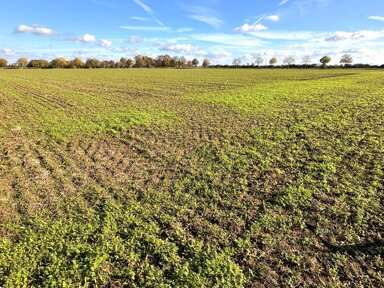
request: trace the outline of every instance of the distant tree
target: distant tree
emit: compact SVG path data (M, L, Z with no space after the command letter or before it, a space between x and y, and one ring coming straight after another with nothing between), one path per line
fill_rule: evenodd
M140 55L136 55L135 58L135 62L134 66L137 68L140 68L145 67L145 63L142 56Z
M347 54L345 54L341 57L340 62L340 63L345 65L350 64L354 63L353 62L353 59L351 55Z
M295 59L293 56L288 56L286 57L285 57L283 61L284 63L285 64L289 66L290 66L294 64L296 60Z
M116 62L112 60L109 60L108 63L108 68L115 68L116 66ZM118 61L117 62L118 64Z
M23 58L18 59L16 63L17 63L17 66L21 68L25 68L28 64L28 59L23 57Z
M270 65L275 65L277 62L277 58L274 57L270 59L269 62Z
M236 67L241 65L241 59L239 58L234 58L232 62L232 65L235 66L236 66Z
M191 60L187 62L186 67L190 68L193 67L193 64Z
M150 66L150 62L151 62L149 58L150 57L143 55L145 56L142 56L143 63L143 67L149 68Z
M180 67L182 67L182 68L186 66L187 65L187 61L185 57L183 56L181 56L180 59Z
M59 58L54 59L50 62L50 66L53 68L63 68L67 65L68 61L65 58L61 57Z
M179 68L181 64L180 63L180 57L176 56L174 56L171 60L171 67L178 68Z
M114 68L115 66L115 62L112 60L104 60L100 62L100 66L98 67L103 68Z
M85 64L81 59L77 58L74 59L68 63L68 67L71 68L82 68Z
M49 66L49 61L48 61L44 59L40 60L40 68L48 68Z
M208 68L210 65L210 61L208 59L204 59L203 64L202 62L202 66L205 68Z
M199 60L196 58L195 57L192 61L192 65L195 67L197 67L198 63L199 65Z
M328 56L324 56L319 60L322 65L323 68L326 68L327 64L331 61L331 58Z
M175 64L172 60L171 56L167 55L159 55L157 58L156 63L156 67L166 67L164 68L170 67Z
M152 67L157 67L157 63L156 58L149 57L148 62L149 62L149 66Z
M126 66L127 68L131 68L133 65L133 60L129 58L128 60L127 58Z
M88 68L98 68L100 67L100 63L101 63L98 59L94 58L88 58L85 63L85 67Z
M153 64L153 59L151 57L147 56L142 56L143 62L144 62L144 66L142 67L150 68L156 65Z
M103 68L108 68L109 64L109 62L105 60L104 60L100 62L100 66L98 67Z
M37 61L39 60L33 59L29 61L26 67L35 68L37 68Z
M257 56L255 59L255 63L256 63L258 67L264 62L264 60L261 56Z
M309 65L311 63L311 59L310 56L307 55L303 57L302 62L305 66Z
M156 61L156 67L160 68L158 67L163 67L163 56L159 55L161 56L157 56Z
M127 64L127 59L123 57L119 60L118 64L117 62L119 68L126 68Z
M172 59L170 55L164 55L163 60L163 67L171 67L172 61Z
M49 62L46 60L42 59L39 59L35 60L31 60L28 64L27 66L33 68L48 68L49 66Z
M0 67L2 68L7 67L8 63L8 61L6 59L2 58L0 60Z

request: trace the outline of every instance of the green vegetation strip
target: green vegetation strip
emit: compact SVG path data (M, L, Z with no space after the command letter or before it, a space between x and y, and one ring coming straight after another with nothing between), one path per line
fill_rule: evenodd
M4 135L0 148L0 287L330 287L384 287L384 212L384 122L383 71L335 71L239 70L154 70L10 71L0 72L0 81L6 84L0 87L0 126ZM57 141L41 141L42 136Z

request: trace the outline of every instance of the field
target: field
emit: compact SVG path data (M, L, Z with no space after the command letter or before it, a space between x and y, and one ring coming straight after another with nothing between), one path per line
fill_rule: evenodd
M0 70L0 287L371 287L384 287L384 72L364 70L299 70L129 69L93 70Z

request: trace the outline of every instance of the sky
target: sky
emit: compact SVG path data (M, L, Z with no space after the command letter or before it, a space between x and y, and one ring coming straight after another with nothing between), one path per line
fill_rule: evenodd
M52 59L58 57L87 59L93 57L103 60L118 60L122 57L131 58L138 54L154 57L158 55L184 56L188 59L197 58L201 61L206 58L213 64L231 64L234 58L241 58L242 64L253 63L257 57L263 58L265 64L272 57L276 57L280 65L286 56L293 56L298 64L302 63L303 56L309 56L312 63L318 63L321 56L328 55L332 58L331 64L337 64L343 54L350 54L356 63L384 64L384 0L190 0L19 0L0 0L0 58L6 58L12 63L22 56L31 59Z

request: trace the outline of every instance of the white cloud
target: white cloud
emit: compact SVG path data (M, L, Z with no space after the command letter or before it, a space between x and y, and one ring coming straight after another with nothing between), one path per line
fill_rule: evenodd
M268 15L270 16L266 16L264 19L269 21L276 22L280 20L280 17L277 15Z
M253 32L258 31L267 30L267 27L260 23L255 23L251 25L247 24L245 24L239 27L235 28L235 31L240 32Z
M96 37L94 35L86 33L86 34L83 35L77 38L79 40L77 41L84 42L94 42L96 41Z
M36 24L31 26L25 25L20 25L14 30L18 33L30 33L41 36L49 36L57 34L54 30L45 26L37 25Z
M177 40L173 39L169 40L168 41L164 40L153 39L153 43L155 47L156 46L160 47L173 45L177 43Z
M169 44L160 48L161 51L168 51L177 53L181 53L199 55L205 55L206 53L205 51L193 46L194 45L188 44Z
M168 31L172 30L168 27L164 26L120 26L121 29L127 30L131 30L148 31Z
M380 31L376 31L362 30L363 31L351 32L337 31L330 36L325 39L325 41L330 42L346 41L353 40L369 39L372 40L384 37L384 30Z
M200 6L183 6L185 10L186 10L190 13L188 17L195 20L209 25L215 28L220 28L224 23L220 16L215 10L208 8Z
M368 19L380 21L384 21L384 16L369 16Z
M108 48L112 46L112 42L108 40L102 39L101 38L99 45L101 47Z
M138 43L143 42L143 39L140 37L136 36L132 36L131 38L127 40L127 42L134 43Z
M113 48L112 51L116 53L133 53L134 51L135 50L131 47L120 47L116 48ZM139 54L141 53L136 53Z
M277 5L280 6L281 6L288 3L290 1L288 0L283 0Z
M227 58L231 56L233 54L231 53L226 51L220 50L216 51L213 51L212 53L212 51L207 54L207 58L214 59L218 59Z
M215 62L220 63L225 63L233 53L220 49L220 48L208 50L208 51L205 50L190 44L183 44L171 42L158 42L154 44L159 47L159 51L166 51L172 53L181 54L185 56L195 57L202 58L206 58L211 60L215 60Z
M276 22L280 20L280 17L277 15L269 15L267 16L263 16L258 19L257 20L257 21L252 24L250 24L246 23L239 27L237 27L236 26L235 31L240 32L244 32L248 33L266 30L268 29L266 26L260 23L263 20L274 22Z
M16 55L16 51L15 53L12 49L6 48L2 49L0 49L0 54L3 55L8 56L12 56Z

